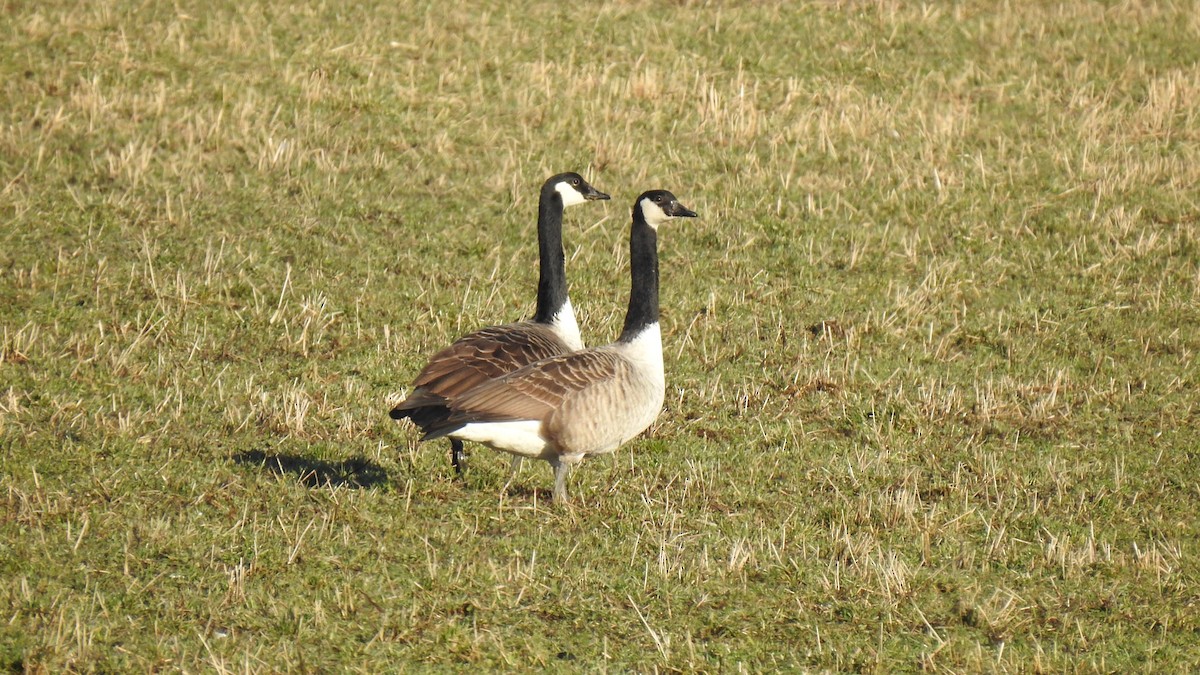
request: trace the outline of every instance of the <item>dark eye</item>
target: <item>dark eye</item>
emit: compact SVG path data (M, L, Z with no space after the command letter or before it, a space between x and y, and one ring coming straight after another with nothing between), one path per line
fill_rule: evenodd
M581 182L579 178L574 178L576 179L572 179L572 185L577 187L578 186L579 186Z

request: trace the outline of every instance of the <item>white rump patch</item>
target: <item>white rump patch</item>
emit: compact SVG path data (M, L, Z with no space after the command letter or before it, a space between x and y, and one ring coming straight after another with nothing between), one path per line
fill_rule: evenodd
M541 435L541 422L534 420L476 423L468 424L449 435L453 438L481 443L495 449L521 456L534 458L541 457L548 447L548 443Z
M568 347L572 351L578 351L584 347L578 323L569 298L562 308L554 316L551 321L551 327L559 337Z
M657 230L658 226L670 218L661 207L656 204L649 198L643 198L639 203L640 209L647 224L653 229Z
M582 204L587 201L583 194L575 188L567 181L560 181L555 186L555 190L561 195L564 207Z

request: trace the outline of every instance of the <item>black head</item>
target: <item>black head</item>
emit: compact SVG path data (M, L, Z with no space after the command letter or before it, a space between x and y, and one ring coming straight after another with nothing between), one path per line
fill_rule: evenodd
M544 185L543 190L551 190L560 194L564 207L580 204L590 201L599 200L609 200L609 195L599 191L588 183L582 176L574 172L566 172L551 177Z
M644 193L637 198L633 207L635 212L640 211L643 220L654 229L671 218L682 217L698 217L697 213L683 206L671 192L664 190L651 190Z

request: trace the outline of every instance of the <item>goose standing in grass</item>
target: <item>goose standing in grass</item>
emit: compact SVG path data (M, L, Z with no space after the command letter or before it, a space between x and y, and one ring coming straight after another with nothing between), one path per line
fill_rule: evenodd
M390 417L399 420L407 417L423 431L445 411L440 406L453 397L478 385L541 359L582 349L583 344L577 322L568 295L562 239L562 220L565 207L610 198L589 184L578 173L568 172L552 176L541 187L538 208L538 238L540 273L535 314L532 319L503 325L487 327L464 336L434 355L413 381L413 389L408 398L390 411ZM457 473L462 473L464 458L462 440L451 439L451 459Z
M642 193L633 204L630 238L631 292L624 327L616 343L546 358L448 399L439 417L424 427L426 441L448 436L453 439L474 441L519 457L543 459L554 468L554 501L567 501L565 481L571 467L589 456L609 453L647 428L657 417L664 403L665 385L659 315L659 279L656 232L661 224L674 217L697 217L696 213L681 205L673 194L662 189Z

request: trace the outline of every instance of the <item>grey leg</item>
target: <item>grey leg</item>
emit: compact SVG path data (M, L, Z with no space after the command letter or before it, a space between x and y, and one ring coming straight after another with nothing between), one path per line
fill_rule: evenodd
M521 464L522 457L518 455L513 455L510 466L510 473L502 489L502 493L507 493L508 489L517 477L517 474Z
M565 482L570 470L570 465L558 459L550 461L553 468L555 481L554 480L553 500L557 503L565 503L569 501L566 490Z

